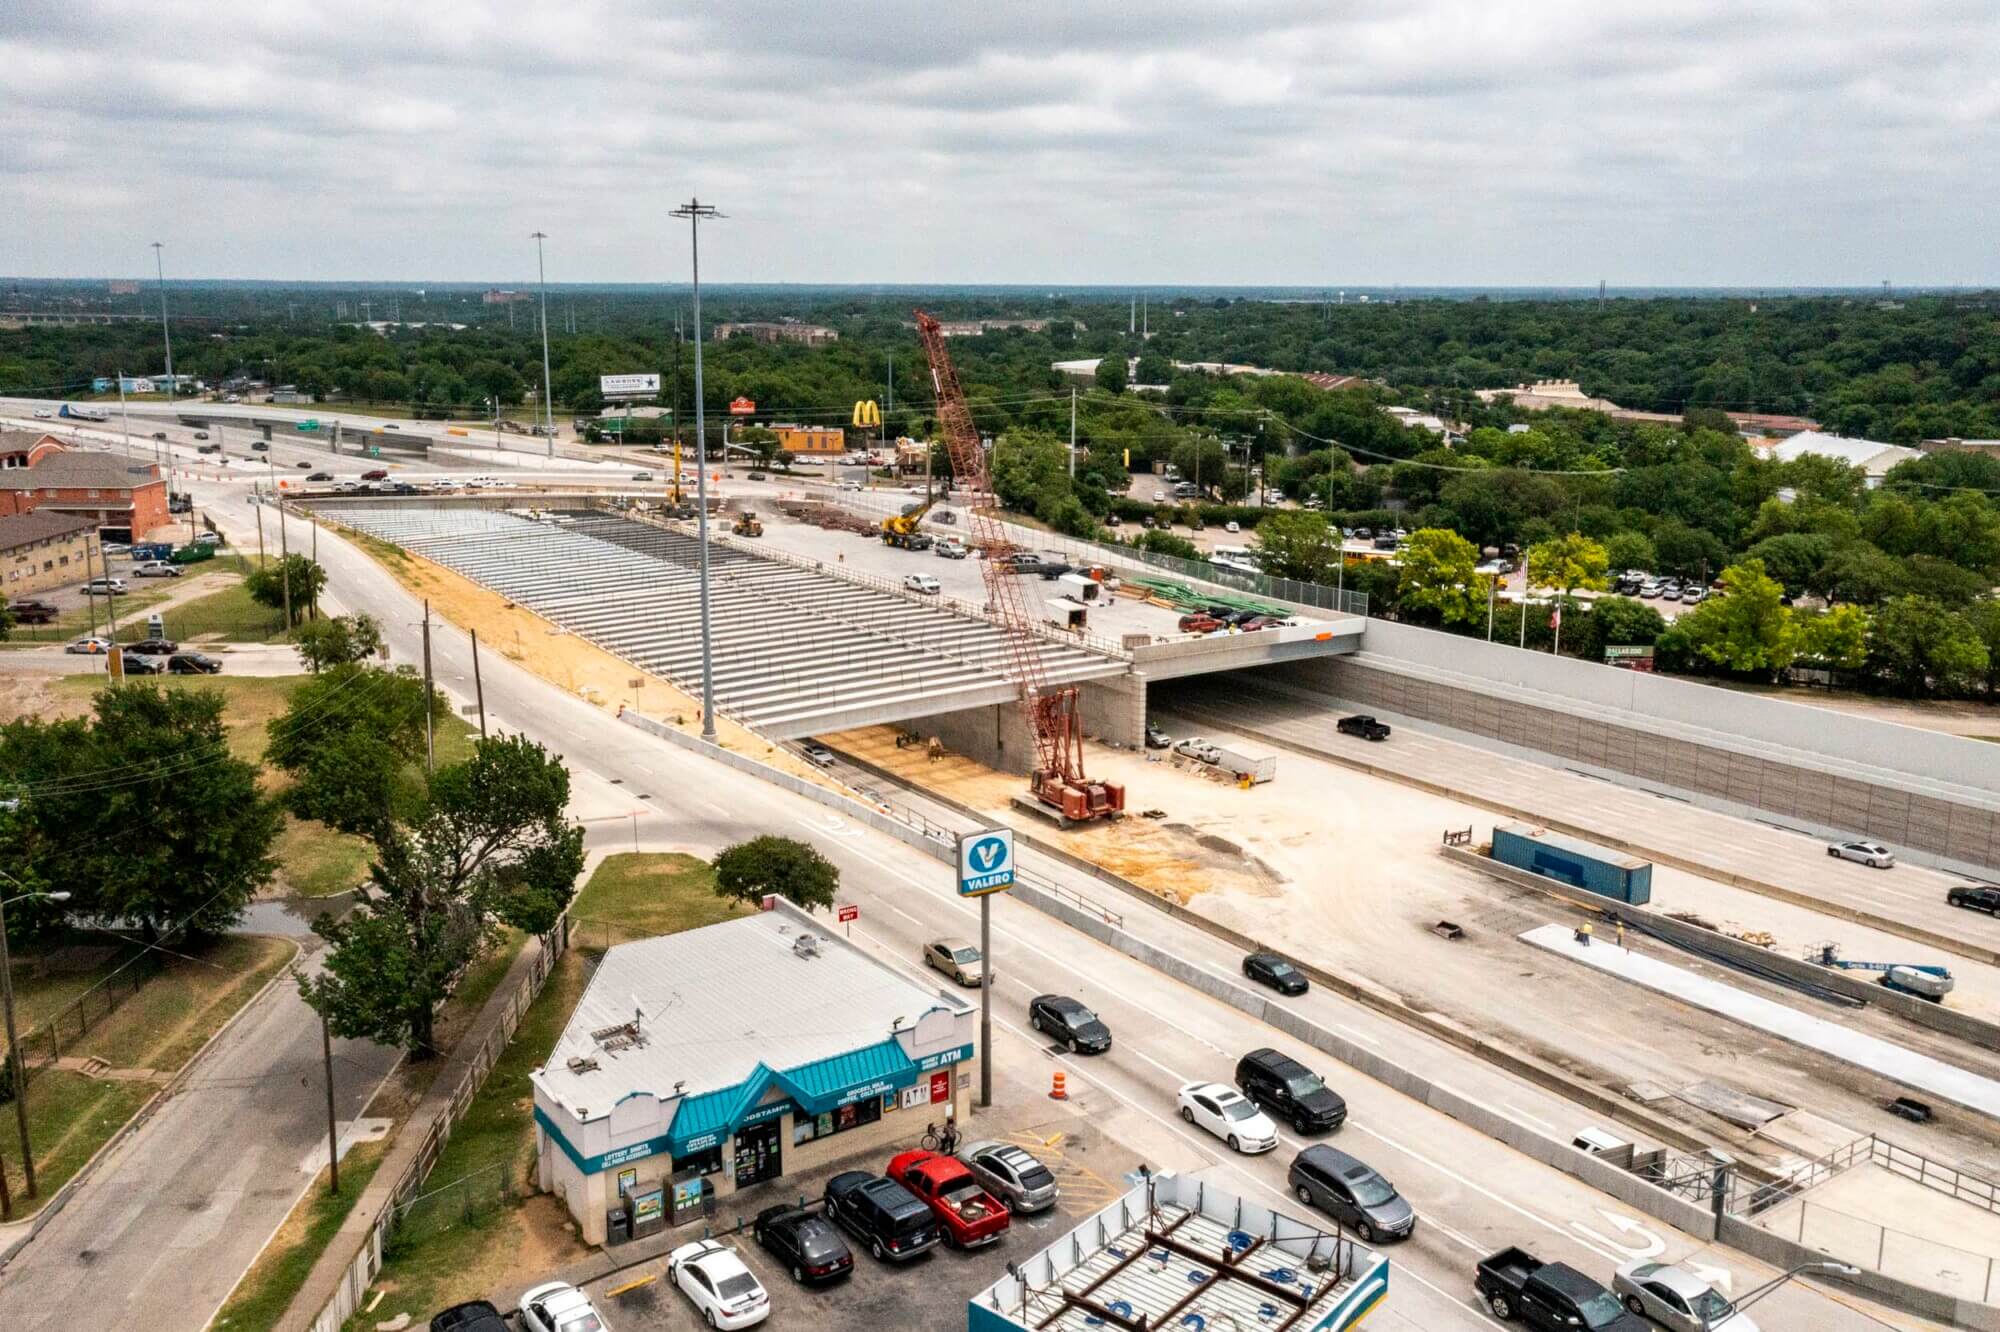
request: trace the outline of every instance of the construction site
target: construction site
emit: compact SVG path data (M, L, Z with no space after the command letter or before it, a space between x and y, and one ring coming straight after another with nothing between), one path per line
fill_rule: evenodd
M990 504L986 457L939 335L921 317L954 484L897 492L737 484L714 496L706 524L710 668L717 711L799 771L935 826L1012 824L1032 848L1234 946L1275 947L1366 1007L1449 1039L1561 1098L1519 1117L1740 1222L1734 1243L1832 1251L1895 1288L1996 1309L1959 1325L2000 1327L2000 1188L2000 930L1947 904L1949 892L1995 873L2000 785L1974 742L1598 668L1537 660L1368 618L1358 601L1286 599L1233 579L1172 575L1127 549L1069 540L1013 522ZM593 701L644 713L661 703L635 686L653 678L692 708L703 692L702 514L646 496L548 493L402 499L305 497L316 513L489 590L553 641L569 635L641 673ZM1495 862L1496 828L1518 824L1578 837L1647 868L1649 900L1610 899ZM1868 834L1897 847L1893 871L1827 857L1827 839ZM1348 710L1379 718L1383 736L1342 734Z

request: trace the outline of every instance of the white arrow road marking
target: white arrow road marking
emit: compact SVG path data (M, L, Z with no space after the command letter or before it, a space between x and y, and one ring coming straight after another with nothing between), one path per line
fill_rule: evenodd
M838 816L828 815L824 819L816 821L803 818L796 820L803 826L823 835L846 839L857 839L863 837L863 832L860 828L854 827Z
M1568 1223L1573 1230L1583 1236L1626 1254L1629 1261L1655 1257L1664 1253L1666 1245L1663 1238L1639 1223L1602 1207L1595 1208L1610 1226L1639 1240L1637 1244L1611 1238L1579 1222L1572 1221Z
M1687 1270L1698 1279L1707 1283L1727 1296L1733 1293L1733 1274L1725 1267L1708 1266L1690 1261L1684 1264Z

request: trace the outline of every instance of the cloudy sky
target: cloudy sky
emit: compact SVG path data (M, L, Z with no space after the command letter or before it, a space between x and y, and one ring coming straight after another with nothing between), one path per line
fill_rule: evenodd
M658 0L0 0L0 276L151 275L154 239L179 277L517 281L533 275L532 230L548 232L551 281L685 281L686 238L666 212L693 193L731 214L704 237L705 277L718 281L1388 284L1799 284L2000 282L2000 5L1991 0L1591 0L1230 1L748 0L697 5Z

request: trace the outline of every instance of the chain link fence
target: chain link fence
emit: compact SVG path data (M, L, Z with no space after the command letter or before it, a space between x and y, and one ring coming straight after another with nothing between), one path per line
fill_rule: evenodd
M56 1063L66 1048L82 1040L163 969L158 952L142 949L34 1029L20 1034L23 1078L30 1085L41 1070ZM0 1063L0 1105L14 1098L12 1058ZM0 1054L7 1049L0 1043Z
M519 1201L525 1191L516 1182L513 1163L500 1163L458 1178L394 1204L385 1220L384 1256L392 1258L413 1246L459 1226L479 1226Z

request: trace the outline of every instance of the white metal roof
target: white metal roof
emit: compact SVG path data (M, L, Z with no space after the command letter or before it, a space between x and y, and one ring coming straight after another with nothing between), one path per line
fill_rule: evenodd
M1919 450L1871 440L1844 437L1817 431L1805 431L1785 439L1772 447L1772 456L1781 461L1790 461L1807 454L1833 458L1852 466L1862 467L1871 475L1881 475L1896 464L1922 455Z
M743 1083L760 1062L775 1070L789 1069L882 1043L898 1020L905 1031L933 1008L970 1012L963 998L910 981L832 934L834 928L782 905L778 909L683 932L613 946L607 950L536 1082L565 1106L597 1119L632 1091L672 1097L677 1081L687 1097ZM594 1036L635 1021L640 1040ZM813 956L803 956L795 947L802 934L815 937ZM571 1058L594 1059L596 1069L571 1071Z

